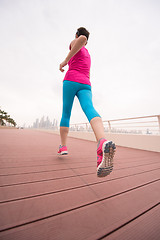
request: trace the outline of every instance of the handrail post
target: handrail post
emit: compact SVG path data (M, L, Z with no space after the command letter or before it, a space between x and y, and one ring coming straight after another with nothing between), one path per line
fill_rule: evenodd
M157 118L158 118L159 128L159 135L160 133L160 115L158 115Z
M110 134L111 132L111 125L110 121L108 121L109 131Z

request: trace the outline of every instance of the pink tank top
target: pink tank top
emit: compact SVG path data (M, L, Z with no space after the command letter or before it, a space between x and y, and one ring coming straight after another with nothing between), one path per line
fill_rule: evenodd
M85 84L91 85L89 76L91 63L91 59L88 50L83 46L70 60L68 63L69 67L69 68L64 78L64 80L72 81L80 83Z

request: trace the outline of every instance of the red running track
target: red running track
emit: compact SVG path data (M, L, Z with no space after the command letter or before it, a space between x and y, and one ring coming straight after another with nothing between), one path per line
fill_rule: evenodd
M69 156L58 156L57 152L60 140L58 135L51 133L32 130L4 129L0 129L0 240L52 240L56 239L69 240L92 240L96 239L119 240L142 240L160 240L160 230L159 226L160 218L160 208L159 204L160 200L160 153L146 151L121 147L117 147L114 163L114 170L108 177L102 178L97 178L96 173L96 143L89 141L71 138L68 139L68 144Z

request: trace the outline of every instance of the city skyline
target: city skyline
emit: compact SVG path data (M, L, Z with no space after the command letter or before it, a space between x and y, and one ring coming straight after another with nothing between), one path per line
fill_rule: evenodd
M58 121L54 118L53 120L49 120L51 119L47 116L45 116L47 117L43 116L39 119L38 117L33 124L29 127L34 128L45 128L52 129L57 128L58 124Z

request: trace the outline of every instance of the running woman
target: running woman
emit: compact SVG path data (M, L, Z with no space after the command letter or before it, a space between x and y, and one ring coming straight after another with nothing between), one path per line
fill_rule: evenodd
M72 107L75 95L79 100L80 104L87 118L90 123L96 138L97 142L97 177L103 177L108 175L112 172L113 166L113 159L116 147L112 141L107 141L105 136L103 123L101 117L98 113L93 106L92 99L92 95L90 77L90 73L91 59L88 50L84 47L87 43L90 34L84 27L78 28L76 33L75 38L71 43L69 48L70 50L67 56L64 61L60 64L59 69L62 72L64 72L64 68L68 63L69 68L64 78L63 83L63 109L62 116L60 124L60 130L61 144L59 148L58 154L65 155L63 154L68 154L66 143L69 130L69 125Z

